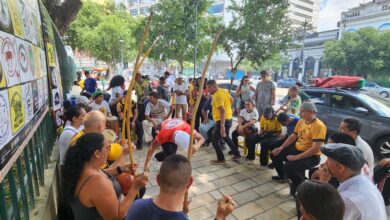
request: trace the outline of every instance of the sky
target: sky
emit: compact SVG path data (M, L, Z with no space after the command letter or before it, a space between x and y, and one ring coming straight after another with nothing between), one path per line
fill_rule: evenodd
M348 10L350 8L356 7L361 3L366 3L372 1L370 0L321 0L321 9L318 30L319 31L329 30L337 28L337 22L340 21L341 16L341 12Z

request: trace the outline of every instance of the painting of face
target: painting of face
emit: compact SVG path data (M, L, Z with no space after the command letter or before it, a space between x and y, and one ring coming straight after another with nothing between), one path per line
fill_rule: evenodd
M11 19L8 6L7 0L0 0L0 24L1 26L4 30L9 32L9 31L11 27Z
M8 95L6 90L2 90L4 91L0 91L0 148L5 145L11 136L10 123L9 106L8 99Z

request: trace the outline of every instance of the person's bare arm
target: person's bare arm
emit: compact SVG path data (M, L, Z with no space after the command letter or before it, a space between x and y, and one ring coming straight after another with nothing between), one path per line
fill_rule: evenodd
M313 142L313 146L304 152L300 154L296 155L291 155L287 156L287 159L290 161L298 160L303 159L310 157L314 155L320 151L320 148L323 144L323 142Z
M171 105L169 109L169 113L167 115L165 119L166 119L170 118L172 114L174 109L175 109L174 105Z
M252 126L253 125L257 122L257 120L253 119L247 123L244 125L243 124L243 129L245 129Z
M220 120L221 118L220 123L221 123L220 126L221 128L220 132L222 137L225 137L226 136L225 129L225 121L226 119L225 114L225 110L223 106L222 106L218 108L218 110L220 114Z
M159 147L159 142L158 144L157 140L153 140L149 147L145 161L144 166L144 170L145 172L149 172L150 162L151 159L153 155L155 150Z
M238 119L238 126L242 126L242 123L243 121L241 116L239 116Z
M241 90L240 86L238 86L235 92L235 94L237 97L241 94Z
M271 92L272 100L272 104L271 102L272 106L275 105L275 101L276 97L275 93L275 89L272 89Z
M191 153L195 154L200 147L205 143L205 140L202 135L195 131L194 130L194 134L195 144L193 144L193 149L192 147L193 152Z
M208 122L208 118L207 111L206 111L202 109L202 115L204 119L204 121L202 122L207 123Z
M94 179L93 184L89 184L89 190L91 196L90 200L92 204L97 210L103 219L111 219L118 220L123 219L126 215L128 210L131 206L140 188L146 185L147 181L147 177L137 177L131 189L127 195L123 200L119 201L117 197L113 186L111 181L108 178L100 177Z
M132 122L135 123L135 122L138 118L138 109L135 109L133 113L133 118Z
M272 152L275 156L277 155L284 149L296 141L298 137L294 132L293 134L291 134L281 146L273 150Z

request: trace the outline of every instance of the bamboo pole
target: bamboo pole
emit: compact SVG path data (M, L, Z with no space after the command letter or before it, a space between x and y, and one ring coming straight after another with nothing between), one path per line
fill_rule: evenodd
M193 152L192 150L194 142L194 129L196 117L196 113L200 103L204 86L206 73L208 69L212 56L216 48L218 40L220 36L222 30L218 30L216 34L210 51L202 73L199 91L194 108L193 109L191 121L190 140L190 144L188 152L188 160L191 161ZM188 199L188 190L187 190L185 195L184 204L184 210L187 214L188 212L188 204L189 206Z
M134 168L133 151L132 145L131 143L130 128L130 124L128 121L128 119L131 114L131 108L132 92L134 85L135 81L135 77L138 72L140 59L143 49L145 41L147 37L148 32L150 23L151 23L152 17L153 14L151 13L148 18L147 24L145 26L143 34L141 39L140 46L137 56L132 78L129 85L125 99L124 112L124 117L122 123L122 143L124 142L125 138L125 131L127 127L128 129L127 131L128 139L129 155L130 159L131 167Z

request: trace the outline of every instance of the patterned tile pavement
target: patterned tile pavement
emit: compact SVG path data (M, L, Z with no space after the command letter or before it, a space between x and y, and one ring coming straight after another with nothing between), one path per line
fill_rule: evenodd
M281 220L286 219L296 219L295 206L295 202L289 195L289 189L288 184L275 182L271 180L271 176L275 175L275 171L267 168L263 168L259 169L255 166L247 165L243 158L237 162L229 160L230 156L226 156L227 162L225 165L211 165L209 161L215 159L215 152L211 145L208 147L202 147L194 156L192 162L194 183L190 189L189 193L191 201L189 217L196 220L209 219L214 219L218 200L224 195L229 195L233 197L238 204L235 210L227 219L231 220L236 219L277 219ZM151 165L151 169L150 180L147 186L145 198L149 198L158 195L159 189L155 179L161 163L153 161ZM142 150L135 152L135 157L138 163L142 166L146 155L147 147ZM182 155L186 152L179 151ZM225 154L228 154L226 149ZM258 166L258 159L256 163Z

